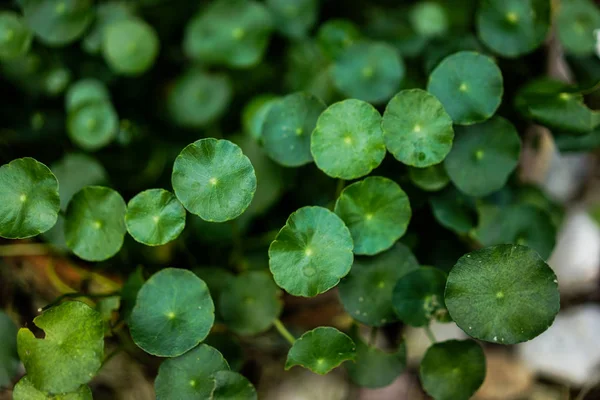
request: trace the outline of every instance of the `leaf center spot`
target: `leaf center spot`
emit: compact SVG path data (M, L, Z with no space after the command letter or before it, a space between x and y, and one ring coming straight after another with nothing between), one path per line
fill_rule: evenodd
M508 12L506 15L506 19L509 23L514 24L516 24L518 21L518 15L514 12Z
M245 31L241 28L235 28L232 32L232 37L237 40L238 40L242 39L245 35Z
M216 186L218 182L218 179L214 177L213 177L209 179L209 183L213 186Z
M197 383L196 382L195 380L190 380L189 384L190 384L191 387L195 387Z
M136 51L137 47L137 43L135 42L130 42L127 46L127 52L130 54L134 53Z
M320 359L317 359L317 363L318 365L322 365L325 361L326 360L322 358L318 358Z
M422 129L420 124L416 124L413 129L413 131L419 133L417 132L421 132L421 128Z
M155 223L158 223L160 218L158 217L160 216L153 216L153 218L152 218Z
M19 198L22 203L23 203L27 200L27 196L25 194L21 194Z
M372 220L373 216L373 214L372 213L368 213L365 215L365 219L368 220Z
M567 101L571 99L571 95L568 93L560 93L559 98L564 101Z
M94 228L98 229L102 228L102 221L98 220L96 220L95 222L94 220L93 226L94 224Z
M348 145L352 144L352 138L349 136L345 136L344 139L344 143Z
M96 118L88 118L86 121L86 126L88 130L93 130L95 129L97 125L97 121Z
M66 10L66 5L64 2L60 2L55 6L55 10L56 14L63 14Z
M314 274L315 276L316 271L313 267L309 266L306 266L303 268L303 272L306 277L312 277Z
M381 289L385 287L385 283L384 281L380 281L380 283L379 281L377 287Z
M500 299L504 298L504 293L502 291L498 291L496 294L496 298L499 299Z
M371 78L374 74L374 71L372 67L368 66L367 66L362 69L362 73L363 77L367 78Z
M308 258L309 257L313 254L313 252L311 248L306 248L305 250L305 254Z
M467 92L468 91L468 87L466 83L461 83L461 85L459 87L459 91L463 92Z
M255 301L255 299L253 297L249 296L244 298L244 302L249 305L253 304Z
M166 315L168 319L172 320L175 319L175 313L173 312L168 312Z
M475 159L479 161L483 159L484 155L484 151L480 149L476 151L474 155L475 155Z
M296 128L295 132L297 136L299 136L303 134L303 128L301 127L297 127L299 128Z
M14 35L14 30L10 29L8 29L5 33L3 39L4 42L9 42L13 39L15 34Z

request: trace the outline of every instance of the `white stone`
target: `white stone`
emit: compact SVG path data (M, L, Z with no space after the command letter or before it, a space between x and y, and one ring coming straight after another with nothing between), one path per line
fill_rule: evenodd
M600 348L597 337L600 330L600 306L595 304L588 304L560 312L554 323L549 329L534 340L517 345L517 353L526 366L540 375L561 381L567 384L580 387L596 377L600 369Z

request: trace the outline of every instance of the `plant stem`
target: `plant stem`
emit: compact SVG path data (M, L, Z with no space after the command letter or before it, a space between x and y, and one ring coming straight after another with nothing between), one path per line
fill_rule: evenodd
M119 296L121 292L115 292L100 294L89 294L78 292L74 292L72 293L66 293L60 296L51 303L40 309L39 311L45 311L50 308L58 304L63 300L69 298L75 298L86 297L92 299L98 299Z
M0 246L0 257L6 257L29 256L44 255L49 253L52 251L48 245L40 243L19 243L17 244L12 244L4 245Z
M345 180L341 179L339 179L337 185L335 197L334 202L338 199L345 186Z
M296 339L294 337L286 328L283 324L280 319L276 318L274 321L274 325L279 333L292 345L294 344Z
M428 325L424 327L426 333L428 337L433 344L435 344L437 341L434 334L433 333L431 329L430 325Z
M375 344L377 335L378 329L377 327L371 327L368 343L369 346L373 346Z

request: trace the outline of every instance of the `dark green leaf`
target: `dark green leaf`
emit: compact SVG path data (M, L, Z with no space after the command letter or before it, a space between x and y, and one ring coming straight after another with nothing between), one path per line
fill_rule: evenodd
M17 334L18 328L10 317L0 310L0 343L3 343L0 347L0 389L10 386L12 380L15 376L17 374L20 363L17 351Z
M230 371L218 371L213 376L215 383L215 389L210 400L257 400L257 394L253 385L242 375L238 373Z
M137 18L131 18L127 19L120 19L109 24L104 29L102 46L103 56L108 65L115 73L124 75L133 76L142 74L152 67L159 52L160 45L158 37L153 27L142 20Z

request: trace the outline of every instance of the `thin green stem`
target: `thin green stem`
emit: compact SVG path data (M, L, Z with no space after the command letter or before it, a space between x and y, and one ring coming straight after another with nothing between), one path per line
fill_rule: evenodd
M277 330L280 334L283 337L292 345L294 345L296 339L294 337L287 329L283 324L280 319L279 320L278 318L274 320L274 325Z
M341 194L345 186L345 180L341 179L339 179L337 185L335 196L335 200L337 200Z
M371 327L368 343L369 346L371 346L375 345L376 341L377 334L378 332L378 328L376 327Z
M84 297L92 299L98 299L112 297L116 296L120 296L120 292L116 291L118 292L114 292L102 294L88 294L79 292L67 293L60 296L51 303L40 309L39 311L45 311L50 308L58 304L63 300L69 298L79 298Z
M430 325L428 325L424 327L426 333L428 337L433 344L435 344L437 341L434 334L433 333L431 329Z

